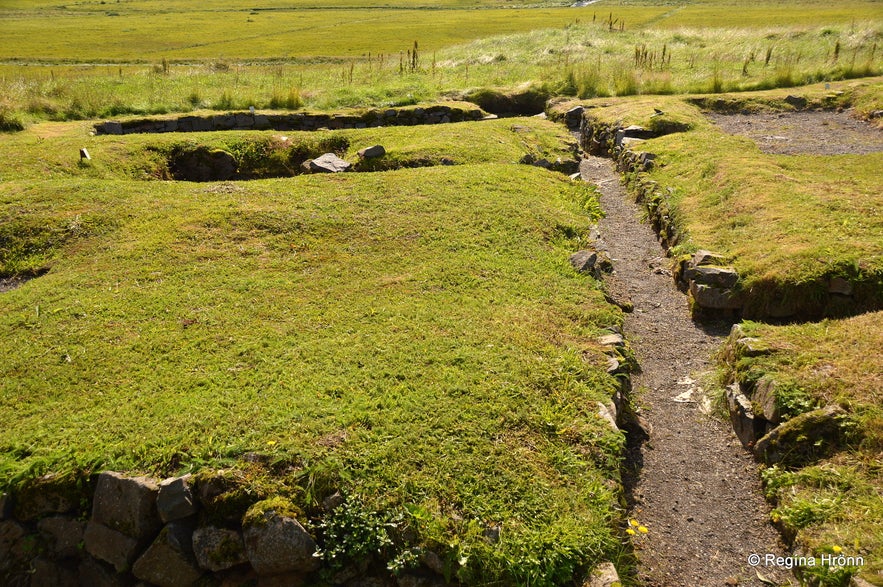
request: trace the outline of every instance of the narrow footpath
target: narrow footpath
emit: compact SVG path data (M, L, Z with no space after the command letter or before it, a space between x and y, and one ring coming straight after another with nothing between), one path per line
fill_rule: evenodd
M713 354L729 331L729 324L698 325L691 318L686 297L675 288L664 252L638 206L627 196L611 160L591 157L582 161L580 169L583 180L598 185L605 217L599 224L602 242L613 261L614 273L604 279L607 291L617 302L632 302L635 311L626 315L625 333L637 357L641 371L632 375L633 395L647 439L630 433L630 461L625 480L633 519L648 529L647 534L636 532L633 541L638 562L638 582L649 587L699 587L785 585L797 583L787 569L749 565L749 554L785 556L784 548L776 530L768 523L769 507L762 495L757 466L727 425L709 415L698 374L711 370Z

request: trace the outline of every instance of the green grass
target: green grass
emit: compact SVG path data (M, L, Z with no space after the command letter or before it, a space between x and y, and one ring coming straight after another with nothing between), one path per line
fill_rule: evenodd
M452 155L466 157L470 145L488 144L484 162L422 169L211 184L121 180L102 162L110 153L141 152L146 137L94 137L94 168L80 168L69 160L70 149L84 137L81 125L50 127L56 138L38 141L30 130L1 145L3 158L29 151L20 169L4 173L0 214L8 243L36 241L51 272L0 296L0 485L18 484L45 473L110 469L163 475L193 469L234 467L288 498L313 517L323 496L338 489L371 515L416 533L388 556L419 546L436 550L466 583L560 584L599 561L619 557L617 494L607 480L617 478L623 439L595 414L595 402L608 396L617 383L605 373L603 354L593 341L602 327L620 322L619 312L606 304L596 282L571 270L566 256L581 245L592 219L579 204L589 192L554 173L510 162L531 132L539 145L562 132L548 123L525 121L526 133L503 122L423 129L396 129L346 133L353 144L383 142L392 150L427 152L466 129ZM502 540L494 545L483 538L487 526L502 526ZM55 170L43 179L35 171L42 164ZM33 236L26 227L43 227L50 233ZM223 133L209 140L227 142L236 136Z
M798 390L806 399L804 410L836 403L848 410L854 425L852 442L831 458L795 470L773 467L763 473L767 495L776 503L772 518L803 552L817 556L834 553L834 547L840 547L844 555L863 556L865 565L836 573L816 569L825 585L842 585L849 574L856 573L875 584L883 570L883 503L880 499L883 484L879 456L883 445L883 364L879 350L883 346L882 313L872 313L849 319L783 327L744 322L742 328L746 335L760 338L771 352L757 357L744 357L728 368L735 379L771 377L785 389Z
M239 12L228 22L223 8L189 14L185 3L158 19L151 8L136 9L126 4L119 18L81 10L11 10L0 48L0 105L14 112L18 118L63 120L212 108L277 107L281 104L322 108L408 104L462 94L473 88L514 88L526 83L541 87L546 95L606 96L611 95L756 90L880 74L883 12L878 2L848 2L829 7L810 2L784 9L781 4L755 4L747 13L763 19L762 24L740 24L747 10L724 3L700 3L674 9L670 6L594 5L582 8L382 9L377 7ZM232 30L227 24L247 17L260 20ZM412 68L408 53L418 41L417 66ZM50 43L37 31L49 27L57 32ZM609 26L609 19L627 23L624 29ZM332 33L346 25L346 36Z
M692 127L689 131L667 135L647 142L641 149L656 153L658 165L645 177L660 184L680 239L672 252L675 256L701 249L713 250L730 259L742 278L742 287L750 296L745 315L765 315L767 306L797 295L796 306L813 307L813 296L824 296L829 278L837 276L862 284L856 288L856 309L879 309L883 303L883 257L879 246L883 239L883 223L876 212L882 204L878 171L883 165L883 154L823 156L807 155L768 155L762 153L751 139L725 134L702 115L699 109L676 97L629 98L591 111L599 120L650 126L666 120ZM802 90L813 100L823 102L825 96L848 101L863 93L873 98L867 104L880 104L880 81ZM742 95L725 97L740 103L788 108L782 101L788 91ZM666 117L651 119L655 107L666 111ZM839 87L846 91L841 95L830 94Z

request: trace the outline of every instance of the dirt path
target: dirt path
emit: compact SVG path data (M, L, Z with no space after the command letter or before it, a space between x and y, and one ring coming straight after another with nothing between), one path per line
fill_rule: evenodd
M599 224L602 240L614 262L614 274L604 280L614 300L630 300L636 309L626 317L625 332L635 350L642 372L633 376L634 395L650 440L634 442L636 434L630 434L632 467L627 479L633 517L650 530L646 535L639 533L634 538L640 583L652 587L764 586L747 560L751 553L785 555L777 532L768 522L769 507L762 496L756 465L727 426L704 413L702 392L695 375L710 368L710 358L730 329L726 323L699 327L690 319L686 297L677 291L665 267L664 252L648 225L640 223L641 213L624 192L610 159L588 158L581 165L582 178L599 186L606 218ZM783 569L760 567L760 574L778 584L787 584L793 577Z

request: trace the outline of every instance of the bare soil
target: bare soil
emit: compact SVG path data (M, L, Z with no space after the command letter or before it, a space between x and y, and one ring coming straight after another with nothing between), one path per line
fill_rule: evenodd
M855 117L851 110L838 111L814 111L783 113L725 114L712 113L707 116L727 133L749 137L757 143L762 152L772 154L817 154L821 155L864 154L883 151L883 130Z
M641 369L632 378L640 425L629 431L630 458L625 480L633 518L648 529L648 534L636 532L633 542L638 563L638 583L654 587L764 586L757 573L781 586L795 580L786 569L750 567L748 557L752 554L786 556L778 532L769 524L769 507L761 493L758 466L740 444L728 424L710 415L699 379L712 368L712 356L731 326L726 323L703 325L692 322L686 297L675 288L662 248L648 225L640 223L640 208L629 199L610 160L590 157L580 164L582 178L599 186L605 217L599 225L602 245L613 259L614 271L604 284L614 301L634 303L634 311L626 316L625 333L636 354Z

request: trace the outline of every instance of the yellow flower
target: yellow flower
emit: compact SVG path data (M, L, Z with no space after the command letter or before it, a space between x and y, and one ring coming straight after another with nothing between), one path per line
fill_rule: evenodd
M274 446L277 442L278 441L272 440L271 440L267 442L268 447L269 446Z
M840 545L834 545L832 549L835 554L838 554L842 552L842 547L838 546Z
M629 525L633 527L635 527L639 526L639 522L638 521L634 519L630 519L629 521Z
M636 534L634 530L632 528L628 528L627 530L626 528L626 533L633 536L634 535Z
M649 532L648 528L642 525L638 527L638 531L644 534L646 534Z

